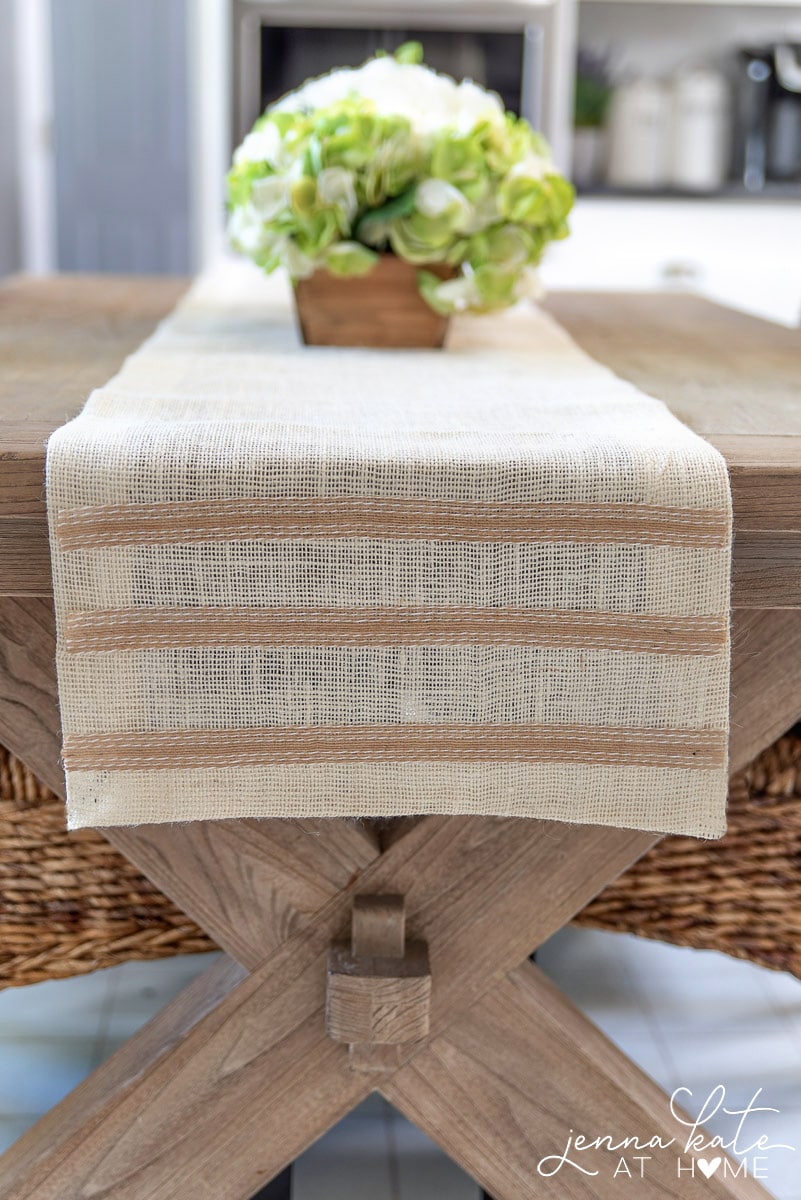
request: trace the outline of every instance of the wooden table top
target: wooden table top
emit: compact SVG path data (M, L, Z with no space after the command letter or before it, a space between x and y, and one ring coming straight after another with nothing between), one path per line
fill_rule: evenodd
M685 294L576 293L551 294L545 305L588 353L669 406L677 416L720 449L729 463L735 508L734 605L755 608L801 607L801 334ZM187 285L184 280L170 278L65 275L42 279L16 277L0 286L0 595L49 595L51 588L44 497L44 451L48 434L79 411L90 391L106 382L174 304Z

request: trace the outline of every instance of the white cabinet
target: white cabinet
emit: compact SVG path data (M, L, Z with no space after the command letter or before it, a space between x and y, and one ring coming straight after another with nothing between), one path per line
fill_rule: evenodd
M693 290L720 302L793 327L801 323L801 202L777 203L764 200L740 201L579 198L571 220L572 237L551 247L541 271L545 287L594 290Z

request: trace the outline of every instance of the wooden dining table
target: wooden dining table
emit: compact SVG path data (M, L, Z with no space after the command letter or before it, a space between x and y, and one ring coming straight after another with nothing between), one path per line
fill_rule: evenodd
M521 819L429 816L378 822L347 820L244 820L104 829L103 834L226 951L194 982L0 1158L0 1197L13 1200L247 1200L374 1089L437 1142L496 1199L618 1197L625 1182L639 1199L766 1196L759 1181L729 1172L676 1172L680 1131L665 1093L561 994L529 956L656 841L653 833ZM554 293L545 304L588 353L654 396L722 451L729 465L735 514L730 765L736 772L801 717L801 335L689 294ZM0 290L0 740L56 792L63 793L44 479L45 442L120 365L179 299L185 280L66 275L43 279L15 278ZM589 1136L676 1138L670 1149L652 1148L643 1179L620 1182L606 1166L596 1174L538 1171L542 1158L560 1154L571 1131Z

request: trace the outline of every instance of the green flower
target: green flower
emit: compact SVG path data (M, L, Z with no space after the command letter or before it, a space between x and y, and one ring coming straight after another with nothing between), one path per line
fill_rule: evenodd
M431 178L422 180L417 186L415 192L415 207L419 213L428 218L440 218L446 220L454 231L464 228L469 222L471 215L471 206L461 190L441 178Z
M316 261L337 238L339 231L336 214L331 209L320 209L297 226L294 235L294 241L303 254Z
M514 304L517 298L517 288L518 274L517 270L507 268L500 264L489 262L473 271L473 282L480 300L480 307L485 310L489 310L506 307Z
M445 130L436 137L431 152L431 175L461 186L474 184L484 179L489 170L483 143L485 130L479 125L467 135L457 135L451 130Z
M394 53L395 60L400 63L411 64L419 64L423 62L424 52L422 44L418 41L410 41L401 45Z
M289 208L294 215L301 219L309 219L314 215L318 207L317 185L315 179L304 175L293 183L289 191Z
M572 186L561 177L552 172L538 179L522 174L510 173L500 186L498 196L500 211L509 221L546 227L553 229L552 237L562 225L573 203L574 193Z
M428 217L416 211L410 217L402 217L390 223L388 230L388 241L393 252L407 261L420 264L428 262L443 261L454 240L454 230L450 221L446 215L438 217Z
M232 167L227 179L229 205L232 210L245 204L249 201L254 181L263 177L269 173L269 169L264 163L256 163L244 162Z
M457 270L447 281L424 269L419 272L419 287L427 302L439 312L484 311L512 304L532 289L533 271L549 242L567 235L567 217L574 201L573 188L553 167L546 142L523 120L503 111L498 98L469 82L458 84L421 66L422 48L409 42L394 57L378 56L356 71L344 70L311 82L265 111L237 150L227 179L230 243L268 272L282 266L296 280L321 267L345 276L368 273L381 253L390 252L414 264L443 263Z
M411 187L386 202L364 213L355 228L356 236L369 246L385 249L388 243L389 232L393 222L413 212L415 207L416 187Z
M352 222L358 209L354 174L343 167L331 167L322 169L317 178L317 189L320 203L334 207L342 236L347 236L350 232Z
M325 266L331 273L343 276L361 276L367 274L379 260L378 254L357 242L339 242L331 246L325 257Z

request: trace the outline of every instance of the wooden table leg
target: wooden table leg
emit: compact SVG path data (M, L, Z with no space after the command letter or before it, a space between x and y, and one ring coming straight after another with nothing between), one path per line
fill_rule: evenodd
M59 1200L111 1196L118 1200L161 1200L200 1196L245 1200L372 1089L377 1077L350 1070L347 1048L327 1039L324 1026L325 966L330 943L348 934L353 892L346 888L273 952L259 969L231 988L224 1000L190 1029L180 1043L153 1060L148 1026L123 1050L146 1063L121 1093L114 1055L99 1071L98 1093L105 1077L112 1085L88 1123L81 1124L82 1096L69 1097L53 1112L44 1136L36 1125L0 1161L3 1200ZM435 983L431 1008L431 1029L438 1032L566 920L605 882L653 840L639 833L517 821L428 818L414 826L361 874L358 890L373 894L389 891L393 879L406 899L410 935L428 940ZM36 1171L19 1173L18 1161L37 1163ZM63 1123L67 1136L54 1136Z
M759 1182L731 1174L731 1161L721 1162L712 1179L690 1174L694 1155L683 1151L690 1130L671 1117L670 1098L598 1030L529 962L515 970L401 1069L381 1083L380 1092L432 1138L484 1186L495 1200L589 1198L617 1200L626 1185L639 1200L698 1200L702 1197L758 1198L767 1196ZM568 1156L591 1176L570 1165L558 1166L571 1132L591 1139L609 1136L614 1147L636 1136L641 1146L658 1136L663 1146L573 1151Z
M292 1200L292 1167L290 1166L257 1193L251 1200Z
M347 1049L324 1036L325 966L329 944L347 934L353 897L347 888L239 983L175 1045L97 1105L90 1120L82 1124L69 1097L52 1114L45 1145L36 1126L4 1157L3 1200L180 1200L197 1197L219 1200L245 1200L377 1085L391 1089L392 1070L382 1077L351 1070ZM507 972L518 966L532 948L559 927L605 882L641 851L651 838L638 833L522 821L429 818L418 823L363 872L358 887L369 895L388 891L390 879L406 900L410 935L427 939L434 981L429 1038L402 1048L402 1063L430 1053L429 1045L470 1019L468 1011L500 988L501 1008L507 1008ZM587 1056L579 1039L553 1039L553 1052ZM539 1045L519 1041L530 1074L537 1078ZM119 1083L114 1057L97 1072ZM16 1163L20 1156L35 1168L20 1175ZM67 1137L53 1139L60 1119L67 1125ZM148 1027L132 1040L149 1046ZM489 1126L479 1147L496 1135ZM462 1121L458 1110L451 1110L454 1123Z

